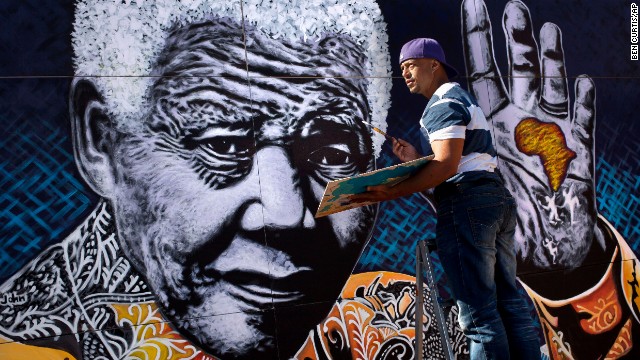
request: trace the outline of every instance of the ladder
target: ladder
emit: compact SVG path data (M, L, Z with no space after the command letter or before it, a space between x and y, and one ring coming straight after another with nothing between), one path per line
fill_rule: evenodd
M423 324L425 291L424 287L425 281L424 273L426 272L426 279L428 295L428 300L433 304L435 322L437 326L445 359L450 360L455 359L447 329L446 319L444 314L443 307L452 306L453 300L444 301L438 295L438 291L430 255L431 252L436 250L436 243L434 237L429 239L418 241L416 248L416 295L417 301L416 305L415 326L415 347L414 351L416 360L423 360L424 350L424 329Z

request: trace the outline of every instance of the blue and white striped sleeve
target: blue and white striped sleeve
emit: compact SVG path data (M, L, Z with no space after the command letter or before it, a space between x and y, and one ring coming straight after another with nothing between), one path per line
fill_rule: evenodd
M442 140L456 138L460 138L464 139L466 135L467 126L469 122L469 115L467 109L462 102L454 99L443 98L433 103L424 114L421 120L421 126L429 133L429 142L437 140Z

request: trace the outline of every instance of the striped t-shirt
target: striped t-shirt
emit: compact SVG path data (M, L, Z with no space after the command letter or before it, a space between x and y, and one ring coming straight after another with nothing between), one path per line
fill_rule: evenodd
M481 109L473 97L456 83L450 82L442 85L437 89L426 106L420 121L422 134L430 143L436 140L459 138L465 139L462 156L457 173L445 181L453 183L473 180L484 177L495 171L497 165L496 152L492 142L492 136L490 132L488 123Z

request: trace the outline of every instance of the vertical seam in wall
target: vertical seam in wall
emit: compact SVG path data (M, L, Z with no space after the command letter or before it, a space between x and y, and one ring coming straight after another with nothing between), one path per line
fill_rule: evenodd
M243 37L243 41L245 62L245 66L250 103L252 128L253 130L253 137L254 141L255 155L258 179L258 186L259 192L260 202L262 202L262 191L260 173L259 159L257 155L257 146L255 126L254 118L253 113L253 104L252 89L249 72L249 68L246 41L247 43L247 37L245 27L245 19L243 5L244 0L239 0L240 4L241 18L241 24ZM266 243L266 232L265 219L264 208L265 207L261 206L262 212L263 228L264 240Z
M104 346L106 350L113 359L118 358L111 344L106 338L102 329L94 323L93 318L88 313L84 303L80 297L80 293L78 288L73 280L74 278L70 265L70 259L69 248L66 241L60 243L63 250L63 259L65 271L67 276L70 280L70 287L73 289L72 296L77 306L80 313L85 317L87 325L88 325L92 328L88 331L81 331L81 329L73 329L73 334L69 334L75 336L78 340L81 333L94 332ZM80 344L83 344L79 341Z
M245 25L244 6L243 8L244 0L239 0L240 4L241 19L241 23L243 39L246 75L249 92L251 115L251 119L253 131L253 135L255 151L256 166L258 180L259 198L261 204L263 195L262 191L259 160L257 148L256 134L255 127L256 125L254 121L253 110L253 103L252 90L249 72L247 45L247 38ZM276 325L277 321L274 310L273 316L275 331L275 344L278 357L280 357L280 352L277 339L278 339L278 328ZM267 233L265 223L265 213L264 206L260 206L262 214L263 228L263 240L266 245L267 237ZM271 266L268 267L269 274L271 274ZM272 301L272 310L274 307Z
M247 51L247 38L245 24L244 8L243 7L244 0L239 0L240 5L241 17L241 23L243 39L245 66L246 75L249 94L251 114L251 118L253 133L255 155L256 162L259 194L260 202L262 202L262 192L259 161L257 147L256 135L254 118L253 111L253 104L252 89L249 72L248 56ZM261 206L263 225L263 230L264 240L266 243L266 238L265 217L264 208L265 207Z

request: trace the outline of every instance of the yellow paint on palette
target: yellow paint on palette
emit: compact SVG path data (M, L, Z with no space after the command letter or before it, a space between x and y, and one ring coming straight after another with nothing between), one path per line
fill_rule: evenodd
M517 148L525 154L533 156L538 156L541 160L551 188L555 191L557 191L567 175L570 162L576 157L576 153L568 148L565 136L560 127L554 123L546 123L534 118L526 118L519 123L515 129L515 140Z
M76 358L66 352L61 350L37 346L28 345L16 342L9 342L10 340L0 337L0 359L25 360L32 360L36 359L49 360L76 360Z

